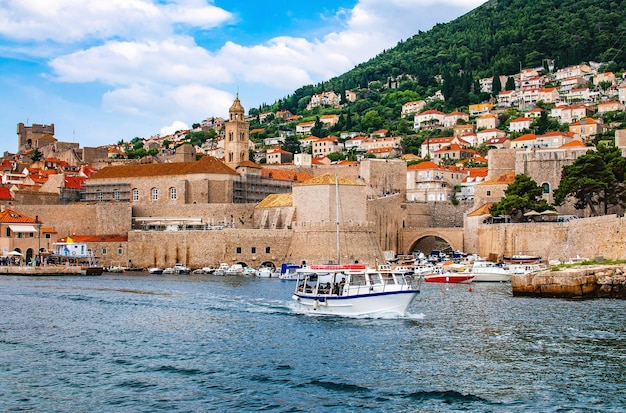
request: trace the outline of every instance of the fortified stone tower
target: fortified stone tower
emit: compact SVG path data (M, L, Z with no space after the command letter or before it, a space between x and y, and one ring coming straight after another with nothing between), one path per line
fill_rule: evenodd
M225 164L234 169L242 162L249 160L248 147L249 149L249 124L245 119L245 110L237 96L229 110L229 120L225 124L225 139L224 143L225 159Z
M47 125L41 124L34 124L29 127L20 122L17 124L18 146L18 152L22 152L37 148L42 148L48 145L53 144L58 141L54 137L54 124Z

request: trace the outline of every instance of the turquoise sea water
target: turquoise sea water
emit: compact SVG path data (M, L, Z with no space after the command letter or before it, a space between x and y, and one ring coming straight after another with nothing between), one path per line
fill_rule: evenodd
M626 302L614 300L576 301L511 297L509 284L474 284L470 292L467 285L422 284L422 292L406 317L378 319L350 319L305 316L299 313L290 298L294 283L277 280L208 276L157 276L121 274L96 277L0 277L0 412L151 412L158 411L203 412L208 411L339 412L350 411L401 412L626 412Z

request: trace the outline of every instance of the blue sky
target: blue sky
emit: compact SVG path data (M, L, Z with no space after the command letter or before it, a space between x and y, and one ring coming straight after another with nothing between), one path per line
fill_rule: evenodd
M482 4L484 0L347 0L305 2L278 0L253 1L187 0L1 0L0 8L0 151L17 151L16 124L55 123L55 137L62 141L77 142L83 146L95 146L159 134L164 135L212 116L226 116L237 91L246 110L284 97L303 85L317 83L343 73L421 30L426 31L438 23L447 22Z

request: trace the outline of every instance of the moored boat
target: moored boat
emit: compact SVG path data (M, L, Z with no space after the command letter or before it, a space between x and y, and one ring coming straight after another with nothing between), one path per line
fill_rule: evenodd
M475 261L468 273L474 275L472 282L509 282L513 273L512 268L505 264L497 263L490 261Z
M296 281L298 274L297 276L296 270L303 267L297 264L291 263L282 263L278 276L281 280L290 281Z
M502 262L509 264L537 264L541 262L541 256L528 255L520 253L520 254L508 256L503 256Z
M185 266L185 265L181 263L178 263L173 266L175 267L168 268L163 270L163 274L177 274L182 275L189 274L191 273L191 269Z
M469 283L473 281L474 275L466 272L457 272L447 271L437 266L434 271L422 277L425 282L434 283Z
M385 314L397 314L404 315L408 307L419 293L419 278L397 272L383 273L360 264L349 264L347 265L313 265L296 270L297 276L297 285L292 297L306 313L311 314L346 316L373 316Z
M147 270L149 274L158 275L163 274L164 270L163 268L157 267L151 267L147 269Z
M227 272L230 268L230 266L226 263L220 263L220 264L217 269L216 268L213 272L213 275L223 276L226 275L226 270Z

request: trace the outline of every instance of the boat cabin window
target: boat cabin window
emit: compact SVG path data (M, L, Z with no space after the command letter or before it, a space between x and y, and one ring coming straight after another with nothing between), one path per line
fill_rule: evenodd
M350 285L366 285L366 281L365 276L364 274L351 274L350 277Z

